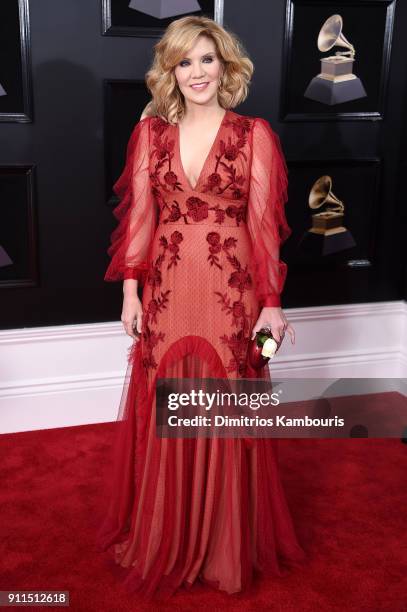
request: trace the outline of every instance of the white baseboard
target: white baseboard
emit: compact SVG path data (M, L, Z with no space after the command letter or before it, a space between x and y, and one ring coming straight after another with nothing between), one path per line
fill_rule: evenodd
M121 396L127 363L127 350L133 341L123 333L121 322L5 330L0 332L0 433L7 433L97 423L115 420ZM407 303L403 301L291 309L285 309L285 315L296 331L296 342L293 346L288 335L277 356L271 361L271 373L281 378L403 378L407 376Z

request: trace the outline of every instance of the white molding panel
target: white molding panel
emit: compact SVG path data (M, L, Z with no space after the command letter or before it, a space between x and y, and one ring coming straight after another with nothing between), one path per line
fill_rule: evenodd
M115 420L119 406L127 365L127 352L133 341L124 333L121 323L105 323L17 329L0 331L0 433L5 433L97 423ZM285 315L296 331L296 342L292 346L288 333L277 356L270 362L272 376L303 378L407 378L407 305L404 301L374 303L291 309L285 309Z

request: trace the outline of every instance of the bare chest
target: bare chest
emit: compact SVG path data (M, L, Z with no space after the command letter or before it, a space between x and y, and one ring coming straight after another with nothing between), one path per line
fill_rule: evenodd
M180 129L179 136L179 154L182 167L188 181L191 186L196 186L206 162L210 155L217 137L217 129L194 131L187 128L185 129Z

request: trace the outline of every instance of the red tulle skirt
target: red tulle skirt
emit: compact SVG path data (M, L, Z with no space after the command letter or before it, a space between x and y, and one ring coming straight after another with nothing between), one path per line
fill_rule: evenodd
M96 540L99 550L109 551L115 563L126 569L125 586L144 600L169 597L180 587L190 587L197 579L230 594L247 591L257 572L277 577L304 560L306 554L297 539L279 474L276 439L208 438L160 438L156 436L156 406L155 385L158 378L271 378L267 367L258 372L251 369L247 357L248 343L260 310L253 290L250 245L246 227L169 224L158 225L143 293L143 325L141 339L132 346L118 416L117 435L113 445L112 472L106 479L108 506Z

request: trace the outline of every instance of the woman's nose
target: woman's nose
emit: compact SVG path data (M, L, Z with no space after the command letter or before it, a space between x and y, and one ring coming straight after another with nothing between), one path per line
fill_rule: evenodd
M195 78L200 78L204 73L203 69L202 68L202 64L198 63L195 64L194 62L192 65L192 77Z

